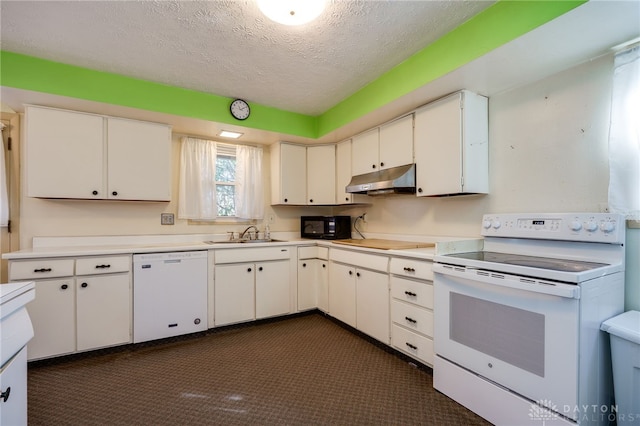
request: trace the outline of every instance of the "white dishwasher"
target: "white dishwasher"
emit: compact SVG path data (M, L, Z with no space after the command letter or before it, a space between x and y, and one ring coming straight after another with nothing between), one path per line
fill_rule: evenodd
M133 256L134 271L133 280L133 342L136 343L207 330L207 251L192 251L190 252L181 252L137 254Z

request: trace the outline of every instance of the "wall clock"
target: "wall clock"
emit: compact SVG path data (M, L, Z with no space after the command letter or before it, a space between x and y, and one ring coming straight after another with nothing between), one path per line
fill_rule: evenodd
M247 102L241 99L235 99L230 106L230 111L233 117L239 120L244 120L248 118L250 114L250 108Z

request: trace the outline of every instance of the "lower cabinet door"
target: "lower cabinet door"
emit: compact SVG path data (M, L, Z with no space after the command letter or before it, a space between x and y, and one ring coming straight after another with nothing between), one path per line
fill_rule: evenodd
M214 312L214 321L216 326L253 320L255 313L254 279L255 273L255 264L245 264L215 265L214 274L214 303L215 307Z
M319 259L305 259L298 261L298 278L297 307L298 311L303 311L316 308L318 305L317 298L318 290L318 275Z
M129 273L104 276L96 276L76 277L77 333L77 351L122 344L131 342L132 299Z
M70 353L76 351L75 314L75 278L70 278L35 281L36 298L26 305L34 330L34 337L27 345L27 352L29 360Z
M317 308L324 312L329 312L329 269L327 260L319 260L318 271L317 294Z
M265 262L256 264L255 284L256 304L256 318L264 318L291 313L290 297L289 260L283 260L281 261Z
M329 314L333 317L353 327L356 327L356 291L355 268L350 266L334 262L330 262L329 281Z
M359 269L356 272L356 292L357 296L356 301L356 323L359 330L384 343L389 345L390 337L389 292L389 274Z

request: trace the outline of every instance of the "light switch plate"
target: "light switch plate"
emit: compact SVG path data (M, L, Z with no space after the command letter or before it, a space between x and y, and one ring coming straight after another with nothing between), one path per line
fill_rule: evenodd
M161 213L161 224L164 225L174 225L174 214L172 213Z

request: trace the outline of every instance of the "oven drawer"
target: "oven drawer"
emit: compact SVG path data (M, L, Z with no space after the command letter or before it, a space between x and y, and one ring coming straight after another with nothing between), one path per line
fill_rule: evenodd
M393 257L390 262L390 273L393 274L407 277L433 281L433 270L432 268L433 264L431 261L411 259L399 258Z
M393 323L391 335L392 345L399 350L410 355L418 359L422 362L432 366L433 364L434 355L433 340L429 338L403 328Z
M418 305L426 308L433 309L433 285L429 282L417 281L403 278L392 275L390 278L391 294L393 298Z
M391 307L391 314L392 322L433 338L433 322L434 318L432 312L424 308L420 307L396 300L392 300Z

